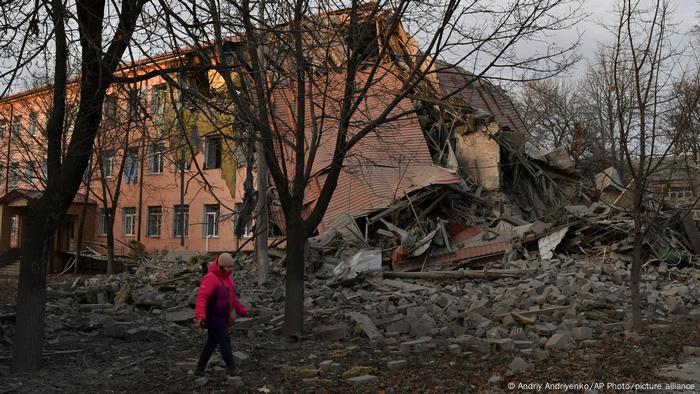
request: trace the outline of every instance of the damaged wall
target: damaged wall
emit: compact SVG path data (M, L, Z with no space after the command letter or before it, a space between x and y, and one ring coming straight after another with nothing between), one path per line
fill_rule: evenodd
M461 173L467 175L476 183L489 190L499 189L500 185L500 148L498 143L489 137L489 134L498 132L498 123L492 122L487 126L476 132L468 132L468 127L464 126L456 129L455 152Z

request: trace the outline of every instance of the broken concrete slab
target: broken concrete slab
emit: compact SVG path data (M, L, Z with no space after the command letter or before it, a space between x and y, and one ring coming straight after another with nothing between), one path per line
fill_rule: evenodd
M354 384L365 384L374 382L378 380L378 377L374 375L360 375L362 376L358 376L346 379L347 382Z
M520 357L516 357L510 362L509 367L510 371L517 373L524 372L528 371L533 368L533 366Z
M592 328L588 327L576 327L572 329L572 332L574 339L579 340L587 340L592 339L593 335L593 331Z
M166 320L172 322L179 324L191 324L194 320L194 311L190 309L179 310L175 311L167 312L165 316Z
M571 344L571 338L570 334L566 333L556 333L550 337L547 341L545 345L545 349L557 349L564 350L570 348Z
M369 277L374 278L381 277L382 269L382 262L381 249L361 249L348 259L343 261L335 267L330 284L335 285L341 284L345 285L350 284L360 279Z
M556 231L555 231L550 234L543 237L538 240L538 247L541 259L551 259L553 256L553 250L557 247L564 237L568 231L570 227L565 227Z
M319 336L324 340L329 341L337 341L346 339L349 335L350 329L347 325L343 324L335 324L337 325L319 327L315 329L315 333Z
M386 366L391 370L399 370L403 368L407 365L407 360L403 359L399 360L389 361Z
M368 316L361 313L356 312L352 312L348 314L352 319L356 323L360 326L362 330L369 339L374 341L382 338L382 335L374 323Z

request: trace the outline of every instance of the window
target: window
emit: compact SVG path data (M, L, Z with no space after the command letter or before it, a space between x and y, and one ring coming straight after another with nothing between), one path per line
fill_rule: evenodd
M7 127L7 122L5 121L0 121L0 138L4 137Z
M37 130L39 129L39 125L38 118L36 113L32 111L29 116L29 124L28 131L29 135L34 136L36 136Z
M105 110L105 117L108 123L113 125L117 119L117 106L118 102L117 100L117 96L113 94L106 96L104 106Z
M204 236L218 236L219 234L218 228L219 210L219 204L206 204L204 207Z
M176 162L176 170L179 171L189 171L191 168L191 161L189 158L185 157L185 159L182 159L179 155Z
M135 184L137 180L138 166L138 148L134 147L135 148L128 148L126 152L126 157L124 171L124 175L127 185L130 181Z
M251 220L251 222L246 223L244 228L243 231L243 235L241 235L245 238L250 238L253 236L252 227L253 224ZM236 219L234 222L234 231L237 224L237 220L238 218L239 212L241 212L243 205L242 203L236 203L235 206L236 215Z
M138 118L140 113L139 102L139 90L135 88L129 90L127 94L127 100L128 112L129 120L134 120Z
M101 160L102 170L105 178L109 178L113 176L113 170L115 158L114 151L108 150L101 153Z
M20 176L20 172L19 163L11 163L10 166L9 176L8 183L9 181L9 186L14 187L18 184Z
M666 196L670 199L686 199L693 198L693 193L692 189L685 187L671 186L666 189Z
M176 237L188 236L189 207L189 205L174 205L173 235Z
M102 208L99 212L98 217L98 235L105 235L107 234L108 220L107 222L108 217L107 216L108 214L106 209Z
M13 215L11 218L11 224L10 235L12 236L16 236L17 232L18 224L18 217L17 215Z
M151 110L153 122L154 125L160 133L164 133L164 121L166 106L167 88L167 84L161 84L153 87L151 91Z
M206 138L205 145L205 158L204 169L221 168L221 136L211 136Z
M29 185L34 183L36 179L35 164L33 161L28 161L26 164L25 171L25 175L26 181Z
M12 133L13 137L17 137L18 138L21 136L22 118L21 116L15 116L13 120L12 127Z
M5 171L4 166L5 165L0 164L0 186L4 186Z
M123 208L122 230L122 234L128 236L133 236L135 233L135 217L136 215L134 207L130 207L126 208Z
M150 172L153 174L159 174L163 172L163 146L160 144L153 144L151 147L151 154L149 162L150 164Z
M162 206L149 206L148 209L147 227L147 231L146 235L150 237L160 237L161 229Z
M161 84L153 87L151 93L151 113L154 115L163 115L165 112L167 89L167 84Z

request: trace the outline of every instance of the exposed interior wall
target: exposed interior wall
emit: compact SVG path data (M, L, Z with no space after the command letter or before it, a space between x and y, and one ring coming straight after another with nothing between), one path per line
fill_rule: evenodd
M498 126L494 121L488 125L475 132L469 132L467 127L457 128L455 134L456 139L455 146L455 152L461 173L469 176L473 181L489 190L500 189L500 148L497 142L491 139L487 134L498 132Z

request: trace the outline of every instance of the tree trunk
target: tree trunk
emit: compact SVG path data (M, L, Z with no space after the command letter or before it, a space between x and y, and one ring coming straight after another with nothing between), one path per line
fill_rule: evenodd
M81 218L79 226L77 244L77 248L76 259L74 264L73 273L77 275L81 261L81 253L83 246L83 236L85 225L86 216L89 197L91 189L90 186L91 182L86 182L86 191L83 204Z
M49 235L42 236L47 228L53 228L50 217L43 218L34 210L30 208L26 226L24 226L23 239L18 288L15 343L13 348L12 369L18 372L40 370L42 363L42 348L44 340L44 323L47 271L52 251L53 237Z
M111 213L107 219L107 226L106 230L107 234L107 274L111 276L114 272L114 244L115 246L114 237L114 231L113 227L114 223L114 217Z
M285 214L285 218L287 238L286 285L285 300L285 318L282 332L287 335L300 337L304 329L304 264L305 260L304 251L306 238L304 228L304 224L301 217L301 208L295 212Z
M268 224L269 220L267 206L267 193L268 189L267 174L267 164L264 157L264 148L262 143L258 142L257 161L258 168L257 179L258 193L256 223L256 241L255 245L256 257L258 268L258 284L263 284L267 282L268 278L269 265L268 244Z
M640 279L641 275L643 238L641 222L641 215L640 208L635 207L634 218L634 240L633 257L630 275L631 305L632 331L639 333L642 328L640 285Z

